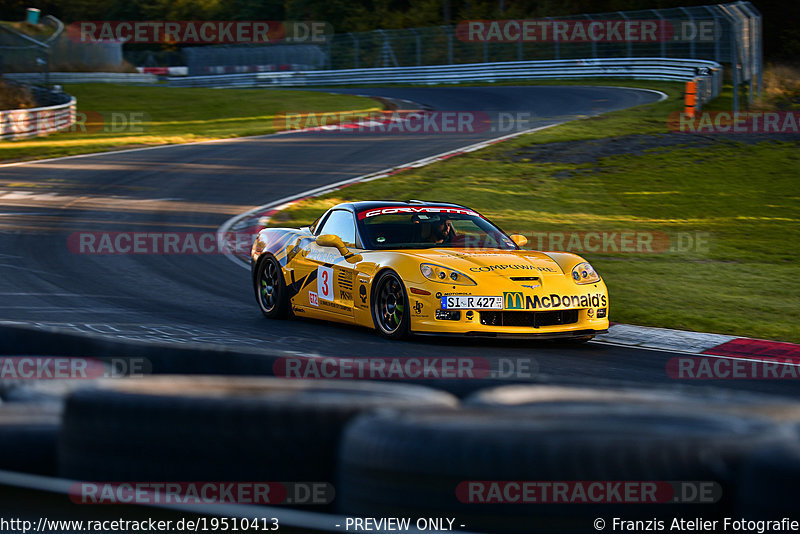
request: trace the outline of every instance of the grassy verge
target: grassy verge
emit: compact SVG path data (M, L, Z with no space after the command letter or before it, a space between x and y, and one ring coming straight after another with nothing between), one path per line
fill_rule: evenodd
M8 84L0 79L0 110L13 109L23 109L35 107L35 101L30 91L26 88Z
M0 161L8 161L70 155L146 145L168 144L272 133L276 131L275 116L288 112L313 112L381 109L380 104L370 98L316 92L152 87L148 86L119 86L104 84L65 85L64 90L77 98L80 123L70 131L41 138L15 141L0 141Z
M799 342L800 283L795 262L800 239L800 194L795 183L800 157L797 140L784 140L668 134L666 116L681 109L680 86L673 84L646 84L671 96L666 101L570 123L385 179L357 185L293 206L272 223L278 225L310 223L326 207L345 200L428 198L463 203L477 209L507 230L527 235L536 248L550 248L552 236L581 239L585 232L637 232L665 245L652 247L653 253L621 253L608 246L591 252L582 244L569 248L588 258L607 280L612 298L612 320L625 323L732 334ZM729 110L730 93L713 103L713 108ZM582 157L596 148L605 149L598 158L582 161ZM644 139L650 148L636 148Z
M33 24L23 21L16 22L6 21L0 21L0 25L5 26L17 32L28 35L37 40L44 41L56 31L54 27L41 24Z

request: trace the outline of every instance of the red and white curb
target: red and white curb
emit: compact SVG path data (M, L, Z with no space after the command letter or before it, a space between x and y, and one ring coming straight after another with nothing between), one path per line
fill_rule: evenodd
M726 335L622 324L612 324L608 334L597 336L596 341L602 343L653 350L690 354L702 358L724 359L767 364L776 366L800 368L800 344L782 342ZM757 372L739 378L769 378L768 372L759 377ZM800 378L800 369L791 373L793 378ZM737 378L733 375L722 378ZM714 375L707 378L720 378Z
M735 336L705 333L622 324L612 324L609 329L609 333L595 337L600 342L660 350L699 354L734 340Z

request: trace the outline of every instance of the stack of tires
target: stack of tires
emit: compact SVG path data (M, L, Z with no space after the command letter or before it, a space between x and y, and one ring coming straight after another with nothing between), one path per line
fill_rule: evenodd
M59 449L60 476L71 479L97 481L317 482L330 484L334 489L341 436L348 423L359 415L379 409L418 411L455 409L458 400L449 394L418 386L361 381L303 381L261 377L183 376L162 375L138 379L126 379L103 382L99 387L75 391L66 399ZM332 511L331 506L318 509Z
M182 376L158 375L101 381L64 393L63 404L10 396L0 407L0 468L86 481L324 482L336 490L334 499L309 510L367 517L452 518L456 528L487 532L596 532L596 519L642 520L699 517L709 520L740 516L767 519L795 511L794 493L782 488L800 483L800 405L769 397L695 389L688 392L622 389L601 389L531 385L484 389L460 402L450 394L422 386L370 381L291 380L262 377ZM623 488L648 483L659 483L658 502L631 499L585 498L572 492L576 483L619 483ZM674 490L683 482L711 484L703 502L684 503L663 488ZM554 483L567 483L570 492L547 496Z
M735 515L785 514L794 509L791 496L772 482L799 482L797 423L800 418L800 407L766 397L736 396L718 397L715 393L677 394L670 392L530 386L511 386L481 391L467 399L460 410L386 411L362 416L349 425L342 440L337 491L339 511L347 515L453 517L470 530L493 532L597 532L596 519L665 520L667 530L672 517L701 517L711 520ZM601 489L598 502L573 490L553 499L553 481L588 487L593 482L630 482L622 487L637 487L637 482L660 482L657 503L642 503L635 494L628 500L604 499ZM699 487L710 490L704 497L688 494ZM521 481L542 483L527 486L527 495ZM781 471L788 460L794 469Z

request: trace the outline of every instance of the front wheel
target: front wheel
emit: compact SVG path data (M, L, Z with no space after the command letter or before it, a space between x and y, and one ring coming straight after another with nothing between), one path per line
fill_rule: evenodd
M392 271L385 271L376 282L371 306L374 325L376 329L381 335L390 339L402 339L409 335L410 314L407 295L403 284L398 275Z
M275 257L271 255L266 255L258 263L255 285L256 300L263 315L272 319L285 319L288 315L289 306L287 290L281 266Z

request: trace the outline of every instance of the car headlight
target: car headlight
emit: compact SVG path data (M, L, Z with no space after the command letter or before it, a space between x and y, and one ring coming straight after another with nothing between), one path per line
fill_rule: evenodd
M477 285L476 282L466 275L458 271L434 264L422 264L420 267L421 272L425 278L431 281L455 285Z
M572 277L576 284L586 284L598 282L600 281L600 277L588 262L582 262L575 266L572 271Z

